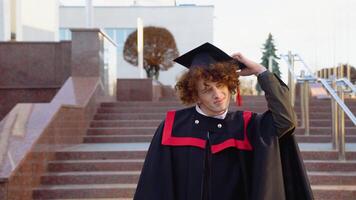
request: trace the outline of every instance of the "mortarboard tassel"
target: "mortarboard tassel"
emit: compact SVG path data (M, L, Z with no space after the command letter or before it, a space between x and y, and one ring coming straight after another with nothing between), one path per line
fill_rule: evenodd
M240 89L239 88L237 89L236 102L237 106L242 106L242 99L240 93Z

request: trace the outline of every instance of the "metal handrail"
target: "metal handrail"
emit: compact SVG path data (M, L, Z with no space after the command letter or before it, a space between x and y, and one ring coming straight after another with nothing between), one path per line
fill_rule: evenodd
M351 83L351 81L346 78L341 78L335 81L338 83L342 82L344 85L348 86L351 90L351 92L356 94L356 86Z
M353 123L355 126L356 124L356 118L355 116L342 100L340 98L336 93L334 89L328 84L327 80L319 78L318 81L322 83L322 84L329 93L337 103L343 110Z
M298 56L299 59L308 71L309 71L310 75L305 77L301 78L295 75L294 71L291 71L292 69L291 64L287 61L286 61L284 57L288 55L283 55L279 56L281 57L287 62L289 70L293 75L295 77L297 77L297 81L300 82L308 81L309 82L321 82L323 86L324 87L325 87L332 97L339 105L344 111L355 125L356 125L356 118L355 116L346 105L338 96L335 91L327 82L327 80L319 78L316 78L313 74L310 68L298 54L294 54L294 56ZM336 80L336 82L342 82L346 85L351 89L353 93L356 93L356 88L349 80L345 78L341 78L341 79Z
M285 55L281 54L280 56L287 64L289 71L290 72L295 76L294 70L290 63L288 59L288 55Z
M295 57L296 55L299 59L299 61L301 61L304 66L308 71L310 74L314 74L313 73L311 69L302 58L299 54L295 54Z
M331 81L321 78L317 78L310 68L298 54L292 54L289 51L288 55L279 55L287 64L289 71L288 80L290 88L291 98L291 102L294 106L294 78L298 83L302 83L304 84L300 87L301 91L301 99L302 121L302 125L305 129L305 135L309 135L309 98L308 94L309 86L309 82L320 82L327 91L331 96L332 108L332 142L333 148L338 150L339 160L345 160L345 127L344 112L356 126L356 117L347 106L344 102L344 87L336 87L339 86L348 86L351 90L354 94L356 90L355 86L347 79L343 78L336 80L334 76L333 81ZM309 75L305 75L305 71L303 69L300 76L296 76L294 70L294 57L298 57L297 61L301 61L304 67L309 73ZM333 88L330 86L328 82L332 82ZM337 94L336 89L337 89L339 94Z

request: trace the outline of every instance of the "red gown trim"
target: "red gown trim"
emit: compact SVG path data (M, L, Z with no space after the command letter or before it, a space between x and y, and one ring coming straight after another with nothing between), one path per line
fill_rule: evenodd
M164 126L162 140L162 145L181 146L192 146L199 147L204 149L206 145L206 140L190 137L176 137L172 136L172 132L175 115L175 111L168 111L167 114ZM234 147L238 149L245 150L252 150L252 147L248 139L247 134L247 126L251 118L252 114L252 112L248 111L244 111L243 113L244 125L244 140L229 139L221 143L217 144L211 146L212 153L216 153L230 147Z
M248 139L247 134L247 126L251 118L252 114L253 113L249 111L245 111L243 112L244 126L244 140L230 139L227 140L219 144L212 145L212 153L216 153L221 151L229 147L234 147L238 149L245 150L252 150L252 147Z
M176 137L172 136L172 131L175 115L175 111L168 111L167 114L164 126L163 134L162 139L162 145L182 146L194 146L202 148L205 148L206 144L206 141L202 139L190 137Z

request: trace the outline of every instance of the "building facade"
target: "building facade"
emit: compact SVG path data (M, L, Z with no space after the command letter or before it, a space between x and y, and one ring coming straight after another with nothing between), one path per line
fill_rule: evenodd
M167 29L171 32L175 39L179 53L183 53L205 42L213 42L213 18L214 6L176 5L173 0L169 5L161 5L157 6L139 4L127 6L94 6L92 10L93 27L102 29L118 44L117 53L117 64L118 62L117 75L118 78L139 78L139 69L123 60L123 48L125 41L129 34L136 30L137 24L137 19L141 18L144 26L152 26L163 27ZM80 6L69 6L61 5L59 11L60 40L70 39L70 28L80 28L86 26L86 8L84 5ZM185 68L177 64L166 71L160 72L159 81L166 85L174 85L178 76L179 76Z
M58 41L59 37L58 32L58 22L59 24L58 14L59 0L0 0L0 41L7 41L11 40L16 41Z

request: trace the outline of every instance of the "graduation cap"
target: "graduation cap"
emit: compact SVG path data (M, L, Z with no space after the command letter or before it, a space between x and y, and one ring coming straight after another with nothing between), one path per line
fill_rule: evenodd
M176 62L180 64L189 69L195 67L200 67L207 68L212 64L214 64L220 62L230 62L235 65L236 65L238 69L241 69L246 68L246 65L237 60L233 58L217 47L207 42L186 53L175 59L173 60ZM240 91L238 89L237 93L236 100L237 105L240 106L242 105L242 100L240 95Z
M208 67L212 64L220 62L230 62L238 67L238 69L242 69L246 67L244 64L237 60L233 58L217 47L207 42L186 53L175 59L173 60L176 62L180 64L189 69L189 68L196 67Z

